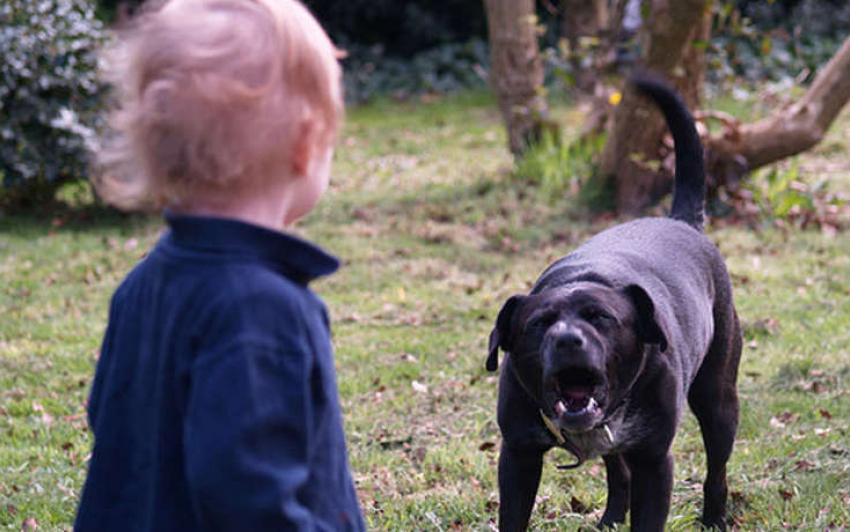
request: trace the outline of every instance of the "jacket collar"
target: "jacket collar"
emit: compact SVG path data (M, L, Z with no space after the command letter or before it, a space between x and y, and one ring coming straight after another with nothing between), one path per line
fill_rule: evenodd
M178 247L193 250L253 257L270 263L292 280L305 285L316 278L331 274L339 268L339 261L316 245L292 235L234 219L202 216L192 216L165 212L165 218L171 230L167 237Z

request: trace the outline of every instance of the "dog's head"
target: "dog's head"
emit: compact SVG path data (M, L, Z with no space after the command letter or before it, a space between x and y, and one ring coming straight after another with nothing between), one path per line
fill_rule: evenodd
M524 388L559 427L573 433L589 430L602 420L608 407L630 388L643 369L648 346L655 346L663 353L667 348L667 337L656 319L654 303L645 290L636 284L617 289L590 282L582 282L567 287L551 289L538 294L512 296L502 307L490 336L487 369L494 372L498 366L498 352L500 348L511 356L513 370Z

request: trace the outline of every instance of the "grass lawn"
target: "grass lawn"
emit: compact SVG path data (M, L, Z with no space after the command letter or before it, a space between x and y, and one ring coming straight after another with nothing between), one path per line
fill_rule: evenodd
M345 261L339 273L314 285L331 309L339 380L353 471L368 524L375 530L492 530L498 511L496 468L500 435L495 421L496 377L484 370L486 338L504 299L527 290L544 267L613 220L588 220L570 197L547 197L540 190L512 182L503 131L490 96L473 94L419 105L386 102L351 110L338 152L330 192L296 231L322 244ZM709 228L708 233L727 258L746 338L739 384L742 405L741 426L729 468L731 513L741 530L847 530L850 523L850 219L836 234L774 226ZM0 511L0 529L19 530L27 519L34 519L42 530L70 530L91 444L84 411L111 294L121 279L154 243L164 226L158 218L118 216L90 206L36 215L0 215ZM554 467L571 459L561 450L548 454L532 525L534 530L575 530L598 520L605 503L604 471L599 460L567 473ZM669 530L692 530L700 509L704 456L694 417L686 416L674 444L676 471ZM850 192L850 115L845 115L818 149L797 160L803 181L829 178L832 190ZM569 130L580 126L580 114L572 108L557 110Z

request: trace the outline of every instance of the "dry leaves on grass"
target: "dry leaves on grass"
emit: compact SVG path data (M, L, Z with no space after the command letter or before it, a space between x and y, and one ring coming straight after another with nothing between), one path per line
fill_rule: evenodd
M786 411L782 413L771 417L770 420L770 426L777 428L785 428L787 424L795 421L799 416L789 411Z

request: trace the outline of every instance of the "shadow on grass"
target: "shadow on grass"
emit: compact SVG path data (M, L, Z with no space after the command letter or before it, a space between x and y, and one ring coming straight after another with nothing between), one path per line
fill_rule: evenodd
M62 232L87 233L118 229L122 232L130 232L159 219L158 215L134 213L133 214L123 213L101 203L95 203L76 205L61 201L57 201L48 205L44 205L35 210L14 210L10 212L0 212L0 234L14 234L20 237L35 238Z

